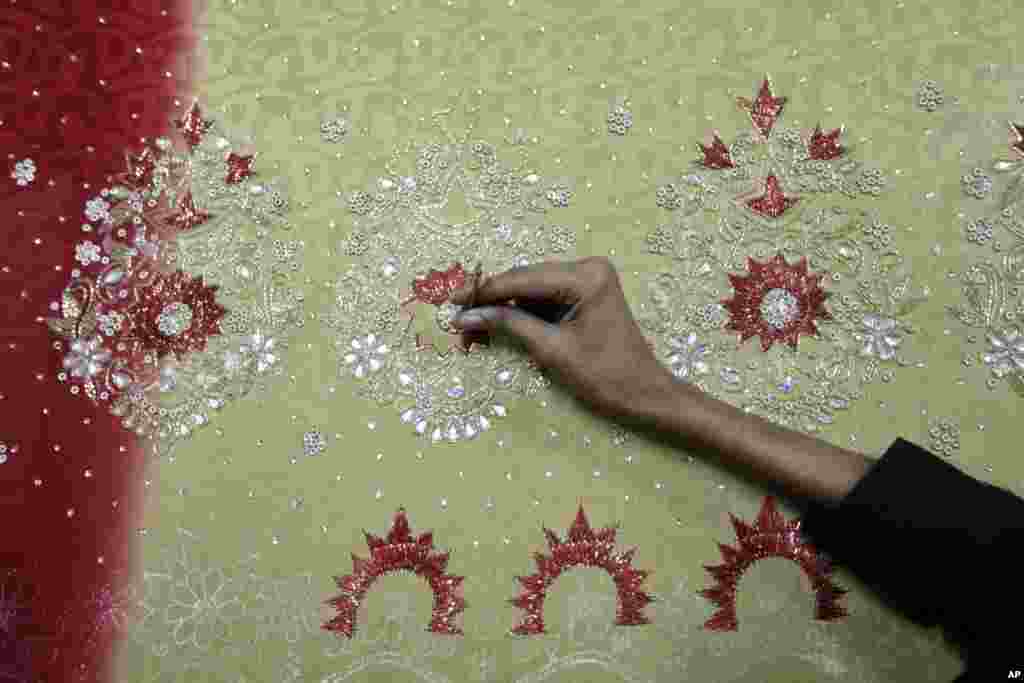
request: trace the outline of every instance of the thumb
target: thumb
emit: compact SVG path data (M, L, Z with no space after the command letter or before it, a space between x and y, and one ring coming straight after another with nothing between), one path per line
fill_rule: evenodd
M477 331L502 332L522 342L532 356L543 364L556 352L560 329L557 325L549 323L514 306L484 306L464 311L455 318L455 325L462 330L469 332Z

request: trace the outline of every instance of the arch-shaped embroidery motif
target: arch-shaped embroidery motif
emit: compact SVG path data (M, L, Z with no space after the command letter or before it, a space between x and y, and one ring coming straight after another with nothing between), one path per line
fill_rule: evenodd
M544 528L551 554L535 553L534 558L539 571L529 576L516 578L523 586L522 594L508 601L527 612L520 624L511 632L518 635L532 635L544 633L543 605L548 589L564 571L578 566L603 568L612 578L617 587L618 610L616 625L637 625L649 623L649 619L642 613L643 608L655 599L639 586L651 572L633 568L631 564L635 548L617 555L613 553L617 528L611 527L593 531L581 505L575 520L569 530L566 540L562 541L554 532Z
M847 592L831 581L832 564L821 556L813 545L804 541L800 534L801 521L797 519L787 521L775 506L774 497L766 496L756 521L752 526L730 514L739 544L738 548L719 543L719 547L725 562L720 565L704 567L718 581L715 587L702 590L699 594L715 603L720 609L703 625L707 630L734 631L738 628L735 599L738 580L755 561L769 557L788 559L798 564L810 580L816 595L816 615L818 620L833 621L847 615L847 610L836 602Z
M325 602L338 610L339 614L323 625L323 629L333 631L352 639L356 628L358 607L375 580L381 576L396 571L410 571L425 579L434 595L432 617L427 630L439 634L460 635L464 632L453 622L467 604L461 595L461 587L464 577L445 574L449 553L435 553L431 531L413 538L404 509L399 509L385 539L364 531L371 554L368 560L353 554L353 573L334 580L342 594Z

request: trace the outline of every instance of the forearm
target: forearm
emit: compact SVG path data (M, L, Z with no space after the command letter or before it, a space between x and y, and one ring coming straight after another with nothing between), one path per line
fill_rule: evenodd
M861 454L843 449L807 435L786 429L708 396L689 384L672 379L645 410L644 422L657 431L676 436L685 444L713 453L723 464L739 467L761 482L773 484L788 495L828 503L840 501L866 473L872 462Z

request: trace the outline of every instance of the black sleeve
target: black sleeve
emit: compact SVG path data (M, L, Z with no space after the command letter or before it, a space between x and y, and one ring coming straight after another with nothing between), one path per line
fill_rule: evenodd
M975 675L988 671L1006 681L1010 670L1024 670L1024 646L1009 643L1024 609L1020 577L1024 555L1024 501L1005 490L970 477L931 453L903 439L897 439L843 500L833 507L810 505L803 518L802 531L813 544L878 591L894 607L924 626L942 626L950 641L958 645L967 664L967 680L988 680Z

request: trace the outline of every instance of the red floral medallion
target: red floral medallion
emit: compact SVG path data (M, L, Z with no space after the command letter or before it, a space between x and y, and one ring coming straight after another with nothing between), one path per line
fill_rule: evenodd
M385 540L364 531L371 554L369 560L353 555L353 574L334 578L342 594L324 603L337 609L339 614L323 625L323 629L339 633L348 638L352 638L356 629L358 608L367 592L379 577L395 571L410 571L426 580L434 596L432 615L428 630L439 634L460 635L463 631L455 625L454 618L468 606L461 596L461 587L464 577L445 574L449 553L434 553L433 537L430 531L413 538L404 510L399 509Z
M770 81L766 76L754 101L745 98L737 98L737 102L741 109L748 113L754 126L765 139L769 137L776 122L781 115L787 101L787 97L775 97L772 92Z
M762 195L746 200L746 205L754 212L764 217L774 219L779 217L799 201L799 198L786 196L783 192L776 176L770 174L765 180L765 189Z
M703 590L699 594L715 603L719 609L704 625L705 629L721 631L735 631L738 627L735 602L737 585L744 572L756 561L769 557L788 559L798 564L810 580L816 595L816 616L819 620L833 621L847 615L847 611L837 601L847 592L831 581L832 564L820 555L814 547L802 539L800 532L801 523L798 519L787 521L776 508L773 497L767 496L753 526L730 515L739 543L738 548L719 543L724 564L704 567L718 583L715 587Z
M713 135L712 143L708 146L698 142L699 147L703 153L704 157L702 161L703 166L710 169L720 170L728 168L734 168L735 165L731 158L729 150L716 131Z
M796 349L800 334L817 335L816 319L831 319L831 315L824 307L825 299L830 295L820 287L824 274L809 274L807 259L803 258L795 265L788 265L781 254L764 263L748 258L748 276L728 274L734 290L734 297L720 301L730 312L730 320L726 328L740 333L740 344L753 336L760 336L763 351L767 351L774 342L785 342Z
M811 135L808 145L808 152L811 159L818 160L831 160L842 156L846 150L839 142L840 137L844 131L842 127L831 131L828 133L824 133L819 123Z
M605 570L616 583L618 603L617 625L639 625L649 623L649 619L642 613L643 608L655 599L641 589L641 585L650 572L633 568L631 564L635 549L631 549L619 554L614 553L616 530L613 526L593 531L581 506L564 542L549 529L544 528L551 554L535 553L534 558L539 570L535 574L517 579L523 585L523 592L509 602L527 612L523 620L512 632L518 635L532 635L544 633L543 605L549 588L563 572L574 567L597 567Z
M227 312L215 299L216 286L206 286L201 278L192 278L180 270L168 275L162 275L139 292L139 303L128 311L131 339L143 351L155 351L159 359L171 353L178 358L190 351L203 351L209 337L220 333L219 322Z

